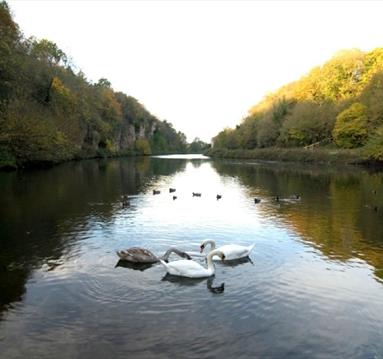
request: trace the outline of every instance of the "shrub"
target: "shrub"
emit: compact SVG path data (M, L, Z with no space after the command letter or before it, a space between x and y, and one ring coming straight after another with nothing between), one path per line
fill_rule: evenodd
M368 137L368 119L366 113L366 107L361 103L354 103L348 108L343 111L337 116L333 133L333 137L336 143L339 147L346 148L352 148L359 147L365 144Z
M151 148L148 140L143 138L136 140L135 145L135 147L139 154L146 155L150 155L151 153Z
M279 144L287 146L303 146L326 139L331 138L331 131L333 127L335 115L333 107L330 103L326 103L319 105L314 102L308 101L296 103L294 108L288 116L281 128L281 133L278 139Z
M366 145L364 149L364 153L367 158L382 161L383 159L383 125L376 130L376 131L370 138Z

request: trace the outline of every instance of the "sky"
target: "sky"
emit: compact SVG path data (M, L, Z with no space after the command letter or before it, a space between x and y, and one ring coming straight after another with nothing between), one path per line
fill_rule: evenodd
M357 48L366 51L383 46L383 29L381 18L383 11L383 1L227 1L60 1L8 0L15 20L26 37L32 36L49 39L57 44L85 74L88 80L96 82L103 77L110 81L114 90L123 92L138 99L149 111L160 119L170 121L176 129L185 133L190 142L196 137L208 142L225 127L234 127L248 114L248 110L270 92L289 82L299 79L313 67L324 63L338 51L344 49Z

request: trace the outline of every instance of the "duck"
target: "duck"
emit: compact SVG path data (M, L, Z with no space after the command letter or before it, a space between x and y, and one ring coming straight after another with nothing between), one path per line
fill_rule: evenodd
M173 196L173 200L176 200L177 198L177 196Z
M224 253L218 250L213 250L208 254L207 259L207 269L200 264L192 260L180 260L174 261L170 263L166 263L164 260L160 260L161 263L165 268L168 274L182 277L195 278L201 278L210 277L215 274L215 267L212 259L214 255L215 256L219 256L224 261L225 257Z
M116 251L116 252L120 259L134 263L156 263L160 261L160 260L167 261L171 253L174 253L187 260L191 260L191 257L186 253L177 249L172 247L167 250L163 256L158 257L149 250L144 248L136 247L132 247L126 250Z
M153 195L155 195L160 194L160 190L153 190Z
M192 196L195 197L193 196L197 197L201 197L201 193L198 193L192 192Z
M257 198L254 198L254 203L258 204L259 203L261 202L261 199Z
M174 188L169 188L169 193L177 192L176 191L176 189Z
M216 245L214 240L210 239L207 239L202 242L200 246L200 253L203 253L204 250L206 245L209 244L211 245L211 251L209 254L217 250L221 252L225 255L225 259L228 260L234 260L246 257L248 257L253 248L254 248L255 244L253 244L249 246L245 246L234 244L232 244L224 245L216 249ZM217 257L213 258L217 260Z
M222 198L222 195L218 194L217 193L216 198L218 200Z
M128 196L126 195L125 194L122 198L122 207L125 208L130 206L130 202Z

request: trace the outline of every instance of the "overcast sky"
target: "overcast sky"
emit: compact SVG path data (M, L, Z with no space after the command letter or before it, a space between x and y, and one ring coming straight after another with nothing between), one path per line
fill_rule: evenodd
M237 125L252 106L266 94L286 83L297 79L314 67L324 62L340 49L357 48L367 50L383 46L383 2L377 1L305 1L267 1L101 1L32 1L8 0L16 20L26 37L34 36L51 40L67 53L92 82L104 76L110 81L114 89L135 97L151 112L159 118L172 122L175 128L185 133L190 141L197 136L207 141L225 127Z

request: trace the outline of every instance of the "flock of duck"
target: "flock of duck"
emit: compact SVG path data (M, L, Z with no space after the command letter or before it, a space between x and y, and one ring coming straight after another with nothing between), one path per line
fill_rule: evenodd
M130 201L128 195L123 195L122 198L122 207L125 208L130 206ZM200 197L203 195L199 192L192 192L192 197ZM155 189L152 191L153 195L158 195L162 192L159 190L155 190ZM176 190L175 188L169 188L169 193L173 193L177 191ZM217 201L218 200L222 198L222 195L218 194L216 196ZM176 200L178 197L175 195L173 195L171 199Z
M215 271L214 260L227 260L229 261L236 260L248 257L255 245L245 246L233 244L224 245L218 248L216 248L215 240L207 239L202 242L200 246L200 253L203 253L207 245L210 245L210 250L206 256L207 263L207 267L202 266L201 264L193 260L190 254L175 248L168 249L163 256L158 257L147 249L138 247L133 247L125 250L117 251L117 254L121 260L127 261L131 263L145 263L149 264L160 262L166 270L168 274L181 277L196 278L206 278L214 275ZM184 259L169 262L169 257L172 252Z
M127 195L123 195L122 198L122 207L125 208L130 206L130 203L129 198ZM298 194L293 194L290 199L296 200L300 200L301 196ZM286 200L282 198L281 198L278 195L274 198L275 202L282 202ZM203 195L199 192L192 192L192 197L200 197ZM154 194L152 195L158 195L162 192L160 190L156 190L154 189L152 193ZM260 198L255 197L253 202L257 204L261 202ZM169 188L169 193L173 193L176 192L176 188ZM222 194L217 194L215 199L219 200L222 198ZM175 194L174 196L173 194L172 199L175 200L178 198Z

